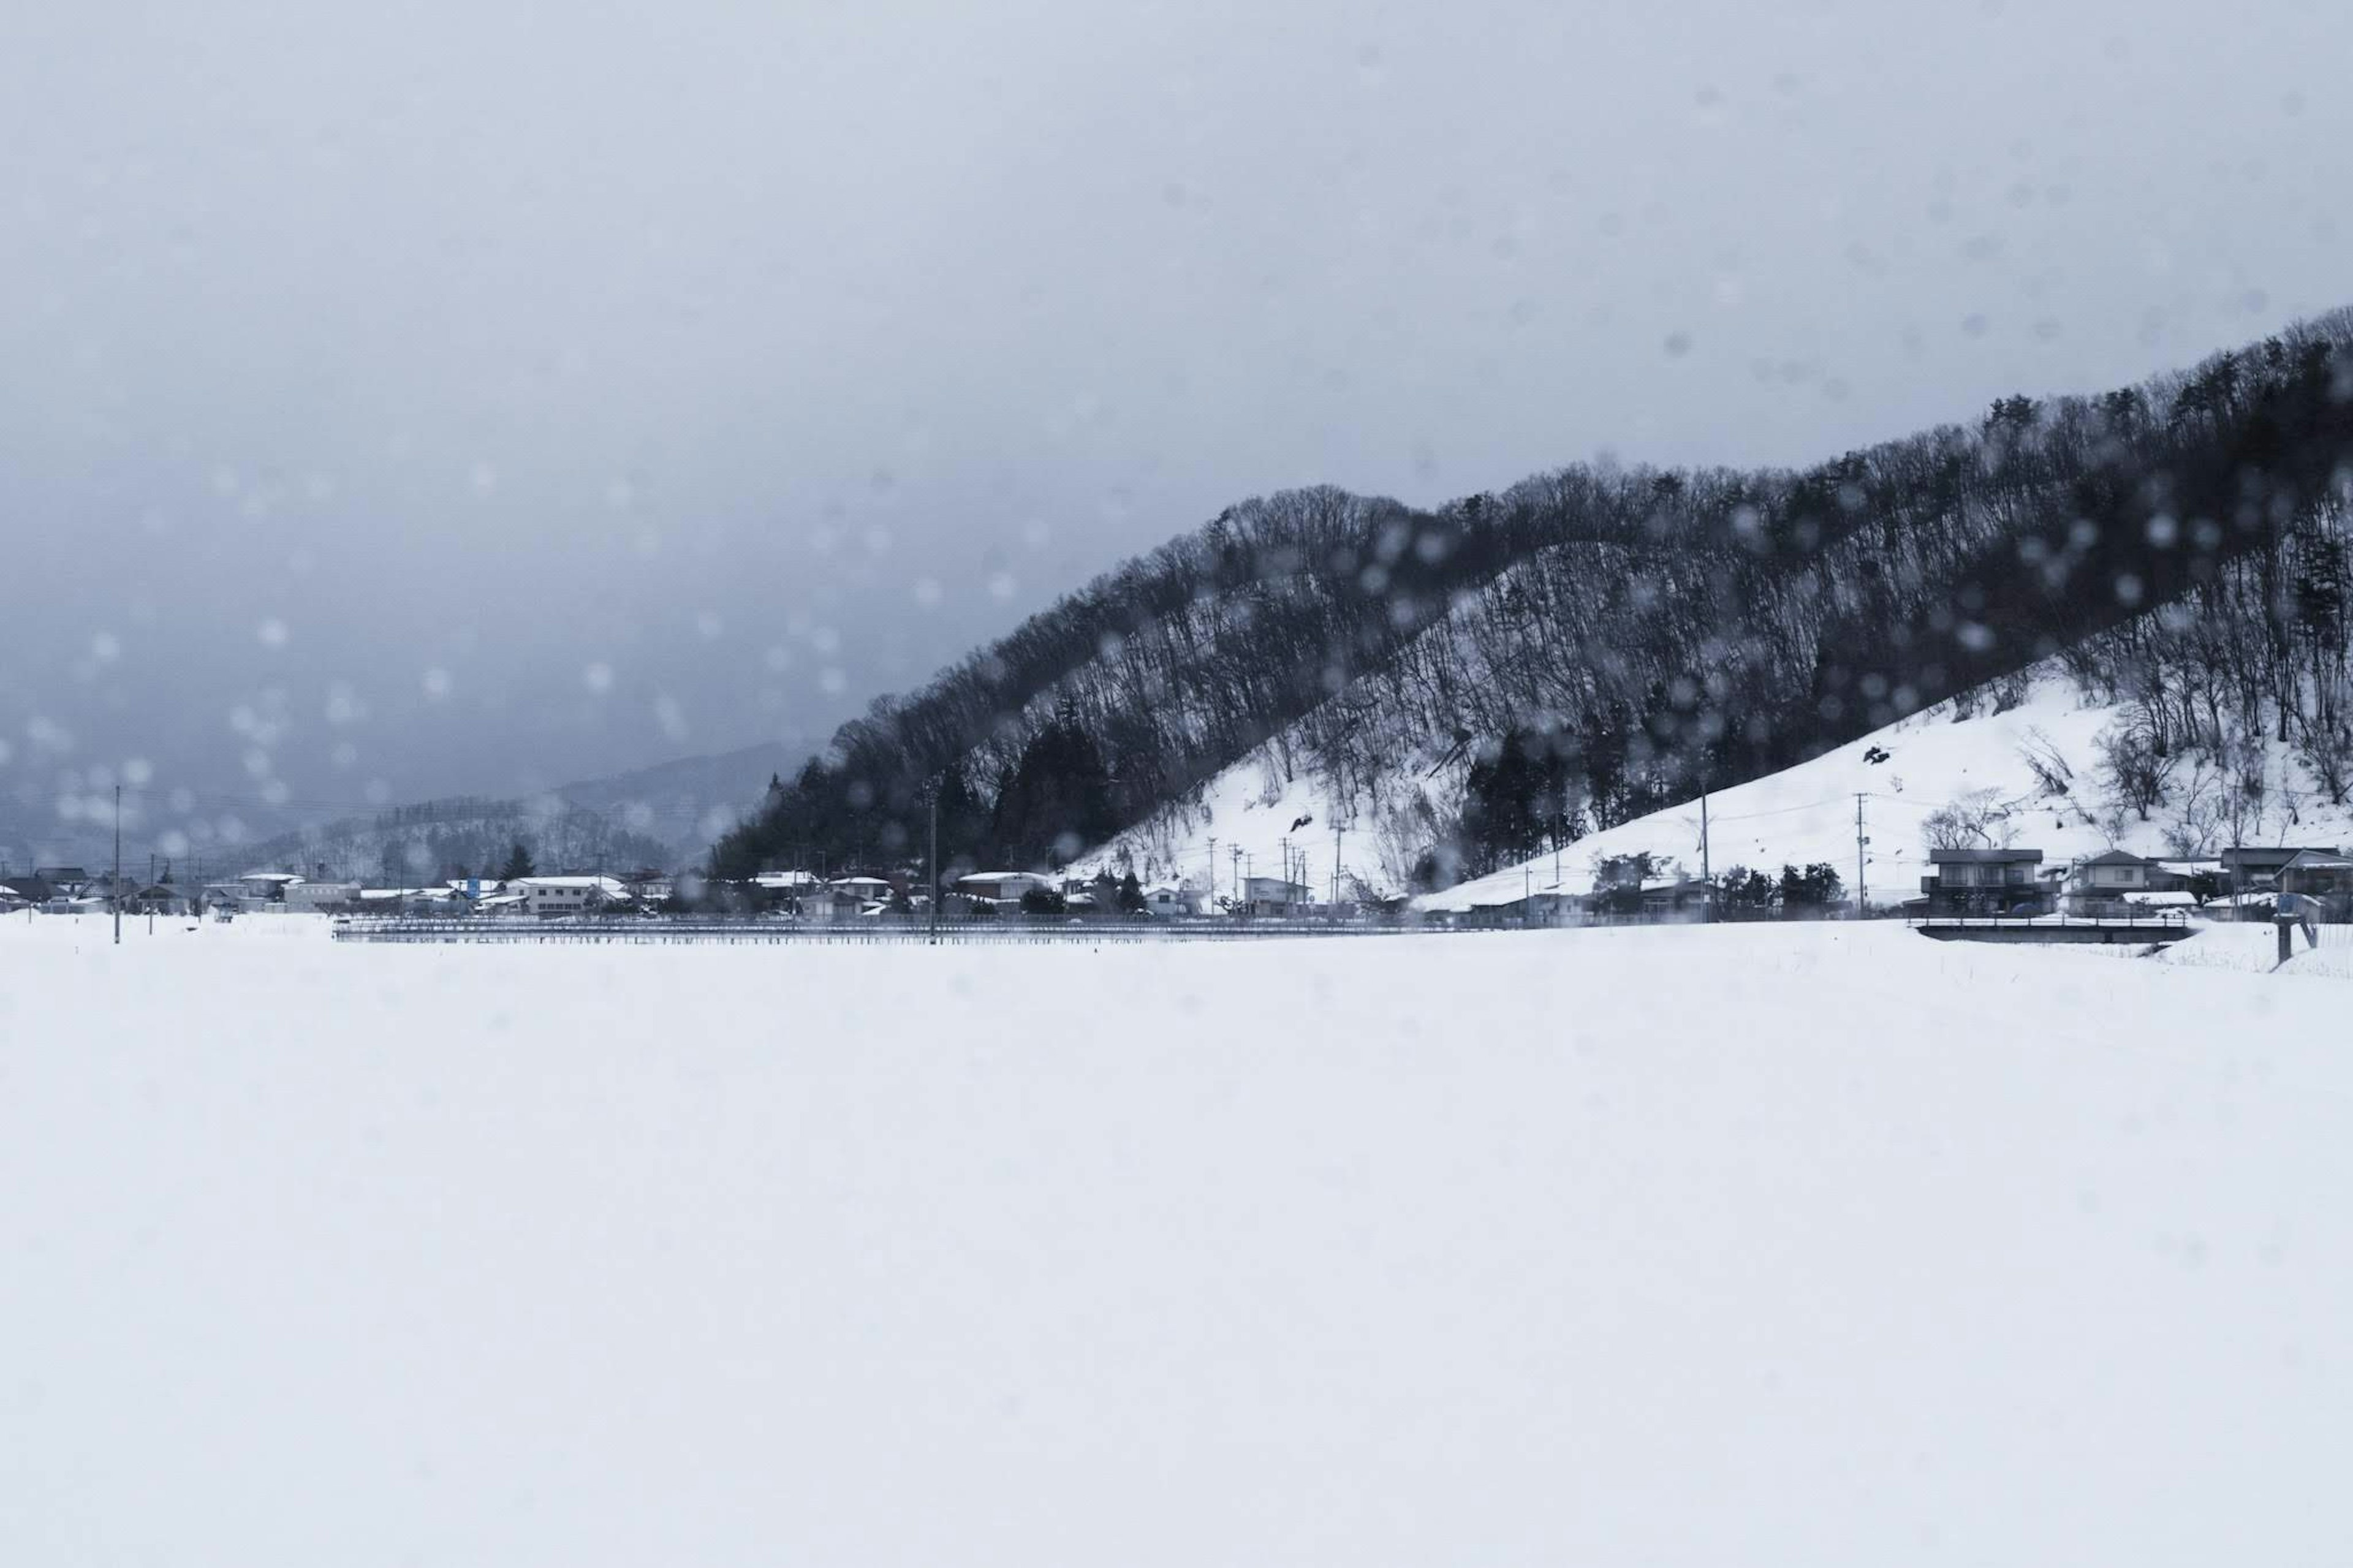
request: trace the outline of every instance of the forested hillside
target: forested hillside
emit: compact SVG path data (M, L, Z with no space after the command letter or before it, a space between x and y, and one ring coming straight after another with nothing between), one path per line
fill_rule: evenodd
M2312 750L2315 772L2342 779L2353 755L2346 687L2347 514L2353 481L2353 312L2338 312L2181 373L2094 396L2004 398L1971 425L1943 426L1796 472L1575 466L1429 512L1323 489L1252 500L1088 586L907 697L881 699L713 851L723 874L793 862L899 866L917 856L934 789L944 858L964 863L1059 860L1188 801L1206 781L1272 738L1336 800L1378 804L1397 780L1444 773L1456 785L1384 830L1419 836L1424 875L1441 880L1771 771L2053 654L2145 698L2141 743L2159 757L2263 728Z
M239 852L248 869L286 869L308 876L393 887L423 885L462 875L497 876L518 844L540 874L668 867L671 853L663 843L616 826L602 815L551 796L515 801L458 797L392 809L281 836Z

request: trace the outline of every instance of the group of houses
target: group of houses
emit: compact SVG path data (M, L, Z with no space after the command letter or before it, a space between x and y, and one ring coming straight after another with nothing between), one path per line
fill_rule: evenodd
M1213 914L1271 919L1327 918L1336 911L1316 901L1312 888L1280 878L1242 877L1238 892L1213 900L1200 884L1169 879L1129 888L1124 878L1018 870L980 870L955 876L940 889L939 912L942 919L1033 918L1045 913L1066 919L1195 919ZM930 893L921 878L856 875L827 879L803 869L760 872L743 889L757 907L801 916L841 920L930 914Z
M2213 905L2263 911L2285 894L2307 898L2327 919L2353 919L2353 858L2338 847L2275 846L2230 847L2212 858L2158 858L2116 849L2089 858L2047 864L2042 849L2020 847L1939 848L1930 851L1931 870L1921 879L1921 897L1906 902L1905 910L1933 918L2072 916L2089 918L2125 918L2167 909Z
M652 869L619 876L575 874L501 879L459 877L419 886L376 887L317 874L258 869L232 879L192 884L125 879L119 889L111 878L72 867L51 867L16 876L0 875L0 914L26 910L56 913L125 913L232 920L238 916L301 913L347 916L559 918L655 913L675 909L673 879ZM1131 888L1124 878L993 869L959 875L941 889L940 914L945 919L1033 918L1044 912L1063 919L1187 919L1213 914L1274 919L1332 916L1305 884L1275 878L1244 877L1236 892L1214 900L1196 883L1170 880ZM804 869L766 871L740 883L693 881L694 907L832 921L929 915L930 897L921 877L862 873L826 878Z
M369 888L359 882L275 870L252 871L230 879L183 885L165 878L151 883L90 873L78 867L49 867L21 875L0 874L0 912L107 913L119 906L125 914L233 919L239 915L280 914L558 917L655 910L670 897L670 879L661 874L536 876L501 880L460 877L426 887Z
M2043 850L2026 847L1932 849L1918 896L1901 904L1905 914L1936 919L2004 917L2138 918L2167 910L2220 907L2266 919L2282 894L2300 895L2318 920L2353 921L2353 856L2333 846L2237 847L2209 858L2162 858L2114 850L2085 858L2047 863ZM1633 857L1601 866L1589 889L1579 891L1536 879L1430 920L1472 927L1535 927L1619 923L1662 923L1748 917L1753 913L1725 908L1725 890L1674 866L1654 868ZM1851 915L1852 903L1840 899L1802 910L1811 918Z

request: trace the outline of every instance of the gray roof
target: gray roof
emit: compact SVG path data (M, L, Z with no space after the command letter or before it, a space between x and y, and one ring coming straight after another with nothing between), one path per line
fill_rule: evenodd
M2088 866L2129 865L2153 865L2157 863L2147 858L2119 849L2112 849L2101 855L2088 859L2084 863Z
M1996 849L1931 849L1929 860L1937 864L2039 863L2044 858L2042 850L2012 848Z
M2321 846L2292 847L2249 847L2223 849L2221 857L2223 865L2283 865L2300 855L2307 853L2333 856L2341 853L2336 847Z

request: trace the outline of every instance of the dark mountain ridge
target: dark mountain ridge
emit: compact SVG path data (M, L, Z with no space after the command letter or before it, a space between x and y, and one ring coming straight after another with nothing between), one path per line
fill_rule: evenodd
M2165 605L2248 619L2280 667L2291 645L2331 635L2353 438L2353 313L2339 311L2181 372L2094 396L2003 398L1973 425L1942 426L1799 471L1571 467L1427 511L1323 488L1250 500L1092 584L904 698L881 698L713 850L723 875L779 863L905 865L919 854L934 791L947 860L1051 860L1168 808L1252 749L1274 738L1349 797L1403 770L1471 764L1464 798L1425 825L1432 861L1444 865L1503 853L1481 825L1497 788L1543 794L1516 803L1514 833L1573 837L1693 793L1775 770L2052 654L2090 646ZM2275 592L2232 589L2242 563ZM2286 722L2291 693L2255 691ZM1507 753L1536 765L1498 770Z

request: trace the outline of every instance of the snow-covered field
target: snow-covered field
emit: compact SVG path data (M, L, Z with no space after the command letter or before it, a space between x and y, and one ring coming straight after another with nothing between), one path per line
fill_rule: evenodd
M106 939L102 922L14 920L0 933L0 1562L176 1564L1297 1563L2327 1563L2352 1539L2353 1324L2353 1070L2344 985L2057 951L1934 944L1894 926L1687 928L1155 948L350 949L299 920Z
M2276 931L2268 921L2205 926L2190 938L2163 950L2155 956L2175 965L2335 979L2353 979L2353 927L2332 925L2316 927L2317 943L2311 942L2300 931L2292 937L2292 957L2284 967L2278 962Z

